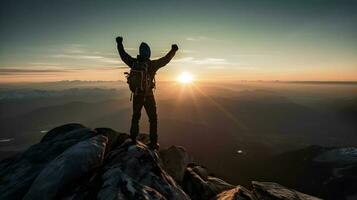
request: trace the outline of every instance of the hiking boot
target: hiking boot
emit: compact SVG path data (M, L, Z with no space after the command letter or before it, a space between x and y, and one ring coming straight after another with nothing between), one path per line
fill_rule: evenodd
M158 143L152 143L150 142L147 146L150 148L148 149L154 150L158 150L160 146Z

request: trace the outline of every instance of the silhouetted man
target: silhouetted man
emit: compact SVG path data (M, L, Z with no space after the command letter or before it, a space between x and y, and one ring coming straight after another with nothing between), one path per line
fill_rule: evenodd
M142 42L139 48L139 55L137 55L137 58L132 58L124 49L122 42L122 37L117 37L116 39L118 51L123 62L131 68L133 68L136 63L139 62L145 63L148 69L150 87L146 89L140 90L134 93L133 100L133 112L130 131L130 137L134 143L139 132L139 122L141 115L141 110L144 105L145 109L149 119L150 125L150 142L149 147L152 149L158 149L159 147L158 143L157 126L157 119L156 104L153 92L155 86L154 79L156 73L158 69L166 65L174 56L179 47L175 44L173 44L170 51L163 57L159 59L155 60L150 60L151 52L150 47L146 43Z

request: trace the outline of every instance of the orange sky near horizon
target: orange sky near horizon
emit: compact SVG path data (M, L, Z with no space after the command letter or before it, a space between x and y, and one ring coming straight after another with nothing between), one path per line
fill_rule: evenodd
M266 81L273 81L277 80L282 81L357 81L357 74L351 70L350 73L343 71L339 73L333 70L321 74L321 71L316 71L312 70L308 71L298 72L293 71L289 73L276 71L262 71L248 70L250 71L243 70L240 72L230 75L223 71L226 69L221 69L222 71L202 73L203 74L196 74L189 70L177 70L175 74L171 73L169 67L163 72L157 72L157 81L175 81L180 74L187 71L193 75L196 81L242 81L240 80L255 81L259 80ZM130 69L109 69L107 70L87 70L59 72L52 73L48 72L19 74L15 75L0 75L0 83L34 82L50 82L67 80L70 81L76 80L85 81L112 81L125 80L124 72Z

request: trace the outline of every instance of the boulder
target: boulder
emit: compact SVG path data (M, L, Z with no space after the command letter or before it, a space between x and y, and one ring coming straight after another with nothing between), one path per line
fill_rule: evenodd
M162 166L165 171L173 177L176 182L181 183L186 169L187 165L194 162L192 156L189 155L183 147L179 146L171 146L170 148L162 150L159 151L159 155L161 163Z
M41 142L32 146L26 151L15 156L1 161L0 164L0 199L5 199L9 200L16 199L21 199L26 193L37 176L47 164L61 154L68 148L74 145L80 141L94 136L95 132L78 124L72 124L68 125L64 125L53 129L47 133L41 141Z
M105 152L107 153L111 150L117 145L122 143L129 137L128 134L123 133L119 133L113 130L114 129L106 128L98 128L94 129L97 133L98 134L106 136L108 140L108 143L107 143Z
M128 134L120 133L108 128L99 128L94 131L79 124L67 124L53 129L47 133L39 143L32 146L26 151L15 156L4 160L0 162L0 199L14 200L19 199L62 199L71 200L104 199L115 200L136 199L159 200L167 199L184 200L263 200L281 200L285 199L300 200L313 200L318 199L274 183L264 182L253 182L253 191L248 190L241 186L234 186L214 176L204 167L194 164L192 158L183 147L173 146L159 152L160 158L157 151L151 151L144 143L149 143L149 134L139 134L137 143L133 144ZM339 187L347 188L350 194L354 194L354 184L346 184L345 177L351 178L351 183L355 180L353 175L356 170L355 165L355 149L343 149L343 151L333 151L318 157L321 152L310 157L315 158L312 162L324 165L333 166L335 184L330 186L335 186L339 183L345 183ZM341 178L343 182L337 181Z
M224 191L215 196L216 197L211 198L211 200L257 200L257 199L253 193L247 189L242 186L238 186L234 188L229 190Z
M320 199L288 188L276 183L270 182L261 182L253 181L252 184L254 193L259 198L257 199L268 200L320 200Z
M96 199L170 199L185 200L189 198L175 182L160 166L158 156L155 151L150 151L143 143L139 142L135 145L131 145L131 140L128 140L118 147L114 149L109 153L106 164L103 169L103 173L101 177L103 183Z
M234 188L236 187L214 176L209 174L207 170L203 167L196 165L191 165L186 168L183 179L182 184L182 186L185 192L194 200L209 199L222 192L223 191Z
M24 198L25 200L38 199L53 199L71 186L75 185L74 183L78 182L79 179L101 165L104 158L105 149L108 141L107 136L99 135L92 138L82 141L71 147L57 157L46 166L37 177Z
M54 140L59 137L62 137L64 134L69 133L68 135L71 135L71 138L75 138L74 137L73 133L71 133L72 131L79 130L85 128L85 129L87 128L82 125L77 123L72 123L68 124L62 125L52 129L48 132L47 133L41 140L41 142L50 141L50 140ZM81 135L80 133L79 135Z

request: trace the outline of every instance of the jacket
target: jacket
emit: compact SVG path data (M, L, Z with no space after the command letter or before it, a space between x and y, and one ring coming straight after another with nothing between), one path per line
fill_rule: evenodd
M159 69L169 63L170 61L174 56L176 52L173 48L163 57L155 60L150 60L150 58L142 58L139 54L136 59L132 57L126 52L122 43L121 43L117 45L117 46L119 54L123 62L131 68L132 68L134 64L138 61L143 62L147 62L148 66L148 72L150 76L151 80L154 80L155 75L158 70ZM151 88L150 91L142 92L138 93L138 95L153 95L153 88Z

